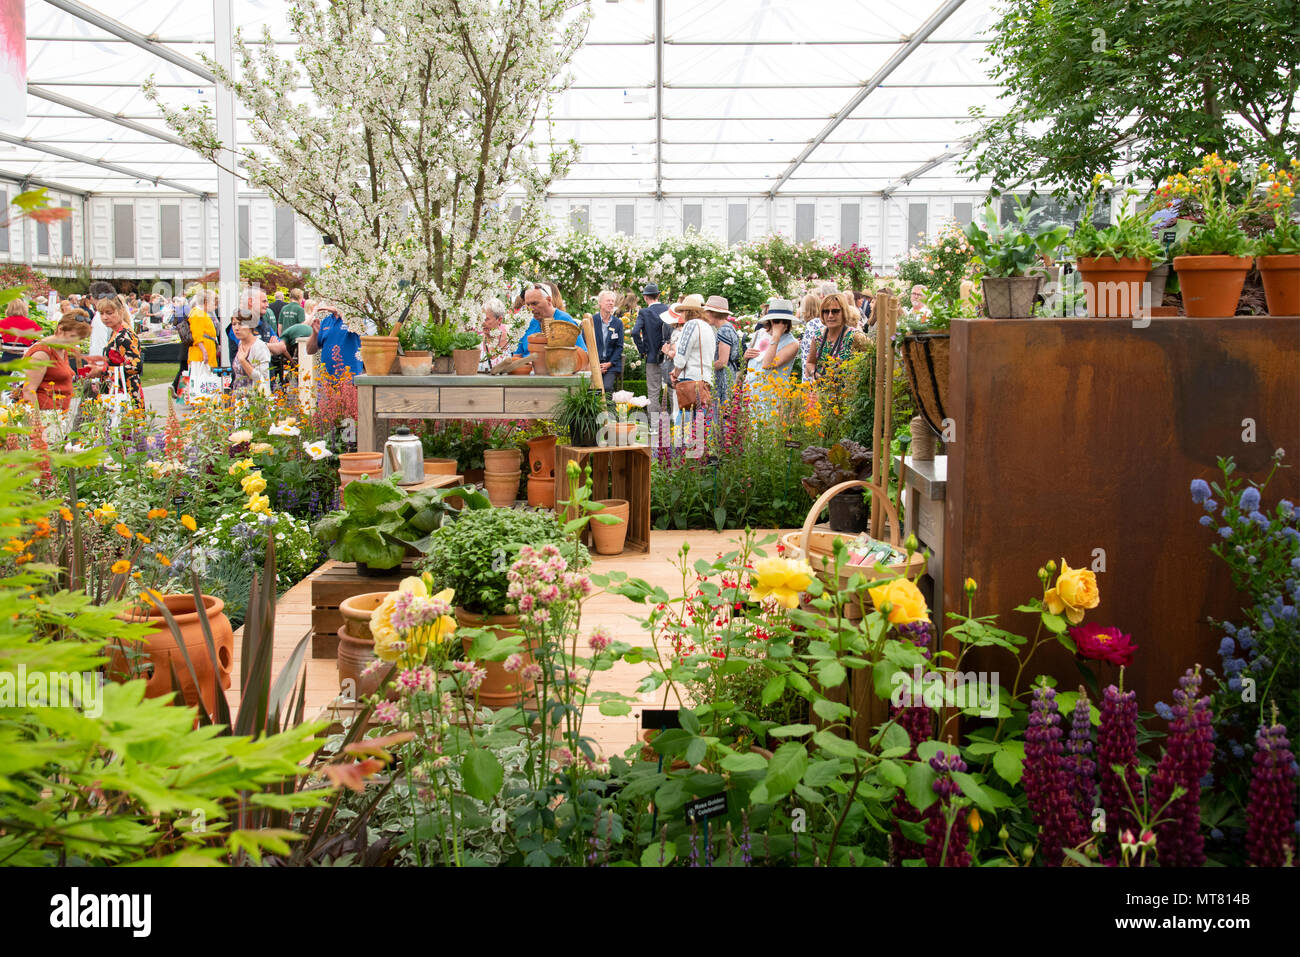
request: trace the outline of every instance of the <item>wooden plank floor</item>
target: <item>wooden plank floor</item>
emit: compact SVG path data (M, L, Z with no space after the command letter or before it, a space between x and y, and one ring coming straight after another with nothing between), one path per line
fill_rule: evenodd
M652 531L649 553L606 557L594 556L596 573L618 570L663 587L672 597L680 594L681 576L671 563L684 542L690 544L690 562L729 550L742 533L697 531L680 532ZM288 591L278 602L273 670L278 677L296 643L311 631L311 576ZM584 633L601 624L610 629L615 638L636 645L649 643L647 635L637 622L643 618L645 608L617 595L599 594L586 601L583 618ZM630 715L618 717L602 716L595 705L589 705L584 722L584 733L592 737L603 755L621 754L639 739L640 708L634 705ZM307 715L337 716L339 687L335 659L309 659L305 662L307 681ZM636 688L650 667L619 662L611 670L595 674L592 691L617 691L633 697L644 706L658 706L652 695L637 696ZM236 654L228 700L238 701L240 635L236 633Z

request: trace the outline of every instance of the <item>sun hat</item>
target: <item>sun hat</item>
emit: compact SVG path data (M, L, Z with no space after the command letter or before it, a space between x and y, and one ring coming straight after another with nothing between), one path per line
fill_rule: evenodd
M773 298L768 301L768 308L765 318L769 320L781 321L792 326L795 317L793 303L789 300L778 298Z
M726 315L731 315L728 300L724 297L717 295L712 295L708 299L704 306L705 310Z
M642 296L657 296L661 293L659 287L653 282L648 282L642 290Z
M685 297L682 302L671 305L664 315L664 321L670 324L675 324L680 322L684 319L694 318L704 311L705 305L703 297L699 294L690 294ZM688 311L696 316L687 315Z

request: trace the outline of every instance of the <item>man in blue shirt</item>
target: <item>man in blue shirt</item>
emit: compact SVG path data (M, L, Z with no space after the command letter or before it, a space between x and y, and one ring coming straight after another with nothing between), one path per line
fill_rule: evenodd
M345 369L351 370L353 377L363 373L363 365L359 355L360 337L356 332L350 331L339 314L337 307L330 303L323 303L315 309L311 323L312 333L307 340L307 352L312 355L320 354L323 370L334 378L340 377Z
M528 336L544 331L543 319L557 320L579 325L569 314L555 308L549 288L541 284L532 284L524 293L524 303L530 310L534 317L525 330L513 355L524 356L528 354ZM576 344L578 348L586 348L584 338L579 334Z

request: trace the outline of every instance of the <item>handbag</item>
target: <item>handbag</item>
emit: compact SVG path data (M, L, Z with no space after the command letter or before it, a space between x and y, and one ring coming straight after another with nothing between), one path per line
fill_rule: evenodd
M711 404L711 394L708 382L703 380L696 381L676 382L674 386L678 408L682 410L691 410L699 406L707 406ZM699 342L702 368L706 370L710 367L705 359L702 336L697 332L697 338Z

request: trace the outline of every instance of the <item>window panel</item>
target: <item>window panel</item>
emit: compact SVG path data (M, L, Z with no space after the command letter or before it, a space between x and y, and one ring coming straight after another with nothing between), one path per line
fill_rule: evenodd
M0 218L7 224L0 226L0 252L6 253L10 252L10 244L9 227L7 223L9 215L8 204L9 206L9 198L7 190L0 190Z
M245 259L250 258L250 210L248 204L240 204L238 208L238 247L237 254L239 259Z
M956 222L964 226L970 224L973 219L973 204L968 202L964 203L958 202L954 204L954 218Z
M74 258L73 220L71 213L60 221L60 251L62 258ZM71 210L72 204L66 200L60 203L62 208Z
M813 239L815 230L815 203L801 203L796 205L796 217L795 238L796 242L808 242Z
M748 204L728 204L728 243L733 244L745 242L748 238Z
M296 260L296 224L294 210L288 206L277 206L275 217L275 259L280 260Z
M114 259L135 259L134 208L133 204L115 204L113 208L114 248Z
M910 203L908 207L908 228L907 243L909 247L916 245L925 239L928 231L928 203Z
M846 248L856 245L860 239L860 203L841 203L841 223L840 246Z
M166 204L160 204L160 258L165 259L171 259L176 260L181 258L180 245L180 204Z
M618 204L615 208L615 229L617 233L632 236L635 231L635 206L631 204Z
M48 224L41 222L37 222L36 236L37 256L49 258L50 253L50 234Z
M585 234L590 231L590 209L589 205L584 204L571 207L570 212L570 227L575 232Z
M683 232L691 231L700 232L702 229L702 204L687 204L683 206Z

